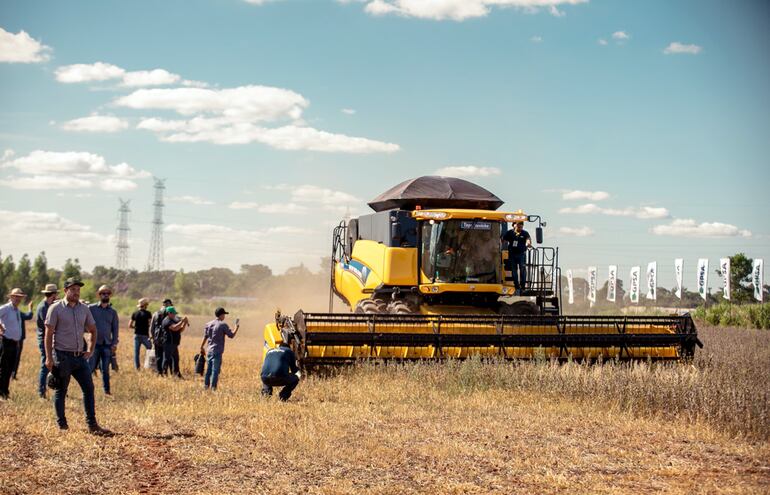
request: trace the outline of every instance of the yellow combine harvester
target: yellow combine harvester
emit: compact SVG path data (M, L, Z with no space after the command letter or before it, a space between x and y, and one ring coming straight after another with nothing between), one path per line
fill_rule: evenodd
M446 177L422 177L399 184L368 204L376 212L340 224L334 229L329 313L296 313L293 317L277 314L276 321L264 327L265 351L283 342L289 342L304 368L369 359L430 360L475 356L507 358L608 359L678 359L692 357L696 345L701 346L691 316L561 316L561 281L557 248L539 246L527 252L527 282L517 291L508 273L507 252L501 240L509 225L519 221L536 223L536 244L542 244L544 222L538 215L496 211L504 203L492 193L468 181ZM335 294L352 312L332 313Z

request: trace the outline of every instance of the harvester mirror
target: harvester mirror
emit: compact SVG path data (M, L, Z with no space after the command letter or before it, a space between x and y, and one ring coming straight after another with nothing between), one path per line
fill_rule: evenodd
M400 240L401 236L402 238L401 228L400 224L396 223L392 223L394 224L391 224L391 239L395 241Z
M538 244L542 244L543 242L543 228L541 227L537 227L536 230L536 241Z

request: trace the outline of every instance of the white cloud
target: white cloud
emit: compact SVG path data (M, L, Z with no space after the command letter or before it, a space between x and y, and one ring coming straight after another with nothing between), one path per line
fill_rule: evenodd
M604 46L608 45L608 43L606 39L599 38L597 42L599 45Z
M127 129L129 125L128 122L120 118L113 116L94 114L87 117L75 119L62 123L61 128L64 130L78 132L94 132L115 133Z
M23 30L16 34L6 31L0 27L0 62L11 63L36 63L49 61L50 57L51 48L34 39L27 33Z
M437 175L455 177L481 177L496 176L501 174L501 169L494 167L462 166L448 166L436 170L435 174Z
M352 115L356 114L356 109L344 108L340 110L342 111L341 112L348 115Z
M752 233L748 230L740 229L734 225L717 222L705 222L698 224L694 219L675 219L669 224L656 226L650 229L653 234L664 236L693 237L751 237Z
M259 204L255 202L240 202L236 201L231 203L228 208L237 210L246 209L255 209L259 208Z
M579 200L600 201L609 198L609 193L602 191L593 191L571 190L562 190L562 200Z
M125 162L110 166L102 156L86 152L55 152L36 150L27 155L0 163L0 169L14 169L22 175L3 179L3 185L10 188L39 190L54 189L83 189L97 187L106 191L123 191L136 189L137 185L133 180L151 177L149 172L136 169Z
M308 234L308 229L301 228L297 227L287 226L279 226L275 227L270 227L265 231L269 234Z
M198 196L186 195L181 196L173 196L166 199L171 202L194 204L192 205L214 205L214 202Z
M575 237L586 237L594 235L594 230L586 226L582 227L559 227L559 233L562 234Z
M291 187L291 201L299 203L317 203L322 205L335 206L343 206L353 204L358 204L362 202L359 198L347 193L313 185L302 185Z
M275 214L297 214L297 215L310 213L310 211L307 207L293 203L271 203L269 204L260 205L257 209L260 213Z
M53 241L58 238L69 242L88 241L106 242L108 237L92 232L90 226L77 223L61 216L57 213L49 212L15 211L0 210L0 231L7 233L12 233L7 240L13 239L16 244L25 244L25 241L32 241L37 243L39 249L42 234L47 241Z
M702 47L698 45L694 44L685 44L678 42L671 42L665 49L664 47L663 53L668 55L671 54L686 54L697 55L702 51Z
M625 41L629 39L630 39L630 35L623 31L617 31L613 33L612 32L611 38L617 41Z
M444 0L436 1L414 0L364 0L360 3L366 3L364 10L371 15L396 15L424 19L461 21L472 18L484 17L489 14L492 7L512 7L528 13L533 13L545 8L553 15L560 16L566 15L556 7L560 5L574 5L587 2L589 0ZM344 0L342 3L351 3Z
M598 214L612 216L635 217L641 219L657 219L668 218L670 215L667 209L662 207L653 207L645 206L637 208L629 207L621 209L609 208L604 208L592 203L581 205L574 207L567 207L559 209L559 213L570 214Z
M125 73L125 70L117 66L110 64L101 62L97 62L92 64L77 64L62 66L56 69L55 74L56 80L62 83L75 83L103 81L122 78Z
M148 70L128 72L124 74L122 84L125 86L131 87L154 86L175 84L181 80L181 76L169 72L163 69Z
M541 43L543 40L544 39L540 36L532 36L530 39L531 42L536 43Z

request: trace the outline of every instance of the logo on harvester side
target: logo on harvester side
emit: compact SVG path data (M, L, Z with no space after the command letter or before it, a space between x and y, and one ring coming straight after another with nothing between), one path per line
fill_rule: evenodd
M352 260L351 261L343 265L343 269L351 273L357 277L364 285L368 277L371 272L370 268L362 263Z

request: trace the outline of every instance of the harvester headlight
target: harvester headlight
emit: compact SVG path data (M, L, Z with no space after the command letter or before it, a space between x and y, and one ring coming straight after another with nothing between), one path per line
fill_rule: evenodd
M417 216L423 218L440 220L444 219L448 216L446 212L430 211L416 211Z
M438 293L439 289L439 287L437 286L433 286L432 288L432 292L437 293Z
M505 220L508 222L523 222L528 221L528 217L527 216L523 214L518 214L510 213L505 215Z

